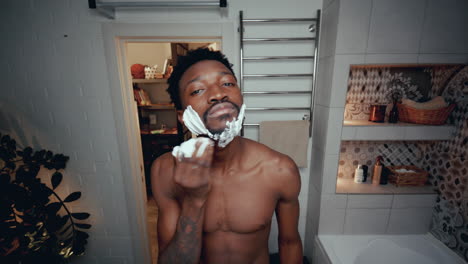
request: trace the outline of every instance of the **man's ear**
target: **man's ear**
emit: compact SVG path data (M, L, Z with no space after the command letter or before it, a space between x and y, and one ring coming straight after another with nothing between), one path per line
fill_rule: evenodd
M177 117L180 123L183 124L184 124L183 117L184 110L176 110L177 114Z

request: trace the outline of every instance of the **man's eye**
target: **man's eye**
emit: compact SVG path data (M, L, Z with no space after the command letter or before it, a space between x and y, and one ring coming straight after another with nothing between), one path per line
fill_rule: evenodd
M223 83L223 86L229 87L234 86L236 85L233 83L228 83L230 82L226 83Z
M198 90L194 90L194 91L190 93L190 95L194 95L198 94L203 90L199 89Z

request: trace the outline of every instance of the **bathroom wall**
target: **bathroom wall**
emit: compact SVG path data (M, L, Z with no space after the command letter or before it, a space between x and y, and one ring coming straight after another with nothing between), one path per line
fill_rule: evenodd
M384 233L389 230L393 233L403 232L424 233L430 228L426 221L422 227L417 221L430 219L431 208L434 204L435 196L405 195L356 195L336 194L335 191L338 168L341 138L350 65L363 64L468 63L468 36L463 32L467 32L468 18L464 15L468 9L468 3L464 1L455 1L418 0L414 1L358 0L351 1L329 0L323 3L322 41L327 44L321 46L316 110L319 116L315 119L314 141L312 153L314 168L318 171L311 176L310 182L306 238L312 244L312 239L316 234L339 233ZM320 215L315 214L311 208L320 208Z
M423 160L423 165L426 170L430 172L430 178L431 182L436 188L438 192L438 196L433 211L431 233L468 262L468 155L468 66L466 66L453 77L447 85L444 96L457 103L457 107L451 115L456 129L453 139L449 141L444 141L431 146L425 153Z
M75 263L135 263L136 253L131 245L139 244L129 227L129 220L138 217L126 208L126 201L133 198L125 195L124 178L121 169L118 144L125 144L118 141L114 116L115 107L112 103L110 90L118 87L110 87L101 23L117 22L140 23L155 23L162 27L165 22L185 23L218 22L231 21L237 24L239 10L244 10L245 17L313 17L322 2L318 0L295 0L291 1L273 0L231 0L227 11L196 9L184 9L136 10L117 13L116 20L110 20L89 9L87 1L59 0L31 1L27 0L8 0L2 2L0 13L0 31L2 36L0 70L3 82L0 100L0 132L11 134L22 146L30 145L36 148L42 147L71 157L65 173L63 193L80 190L83 196L73 209L92 213L90 236L85 257L79 259ZM309 169L301 169L302 187L300 198L302 208L299 229L304 239L309 181ZM277 250L277 230L273 227L270 242L272 252ZM238 64L238 51L230 58L234 64ZM231 30L237 38L236 25ZM288 31L282 30L271 33L280 34ZM233 45L238 50L238 38ZM284 90L290 89L285 85Z

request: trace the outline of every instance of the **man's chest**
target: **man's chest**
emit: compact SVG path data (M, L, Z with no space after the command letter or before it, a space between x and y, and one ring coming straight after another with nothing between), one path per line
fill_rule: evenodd
M213 179L212 188L206 204L205 211L204 232L210 233L218 231L241 233L242 234L252 233L269 226L276 206L277 200L276 195L269 184L265 183L264 178L258 177L252 177L252 175L237 176L221 179Z

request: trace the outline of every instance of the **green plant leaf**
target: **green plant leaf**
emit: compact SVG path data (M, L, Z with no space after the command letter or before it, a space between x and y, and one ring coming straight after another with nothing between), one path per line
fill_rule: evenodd
M91 215L88 213L71 213L71 216L76 219L80 220L84 220L88 218Z
M61 182L63 178L63 177L62 173L61 173L57 171L52 175L51 179L52 189L54 189L55 191L56 188Z
M90 229L91 227L91 225L89 224L75 223L76 226L83 229Z
M10 175L6 173L2 173L1 175L0 173L0 188L3 187L9 183L11 178L10 179Z
M61 236L65 235L66 232L67 234L68 229L69 231L72 226L72 224L68 224L70 225L66 225L66 227L61 230L60 233Z
M80 198L81 196L81 192L74 192L72 193L65 198L64 202L67 203L72 202Z
M55 202L48 204L46 207L46 209L49 215L56 215L59 210L61 209L62 205L60 202Z

